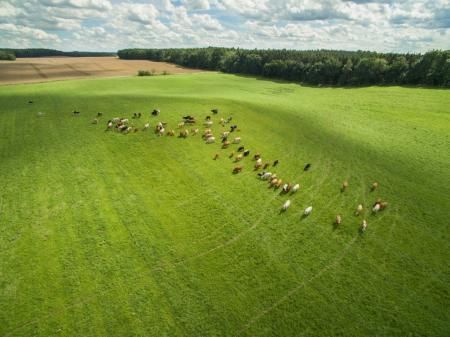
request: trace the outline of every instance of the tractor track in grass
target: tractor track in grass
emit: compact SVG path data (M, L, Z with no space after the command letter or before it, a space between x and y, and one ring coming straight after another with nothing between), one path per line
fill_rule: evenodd
M264 316L266 315L288 300L300 290L306 286L311 282L323 275L326 272L337 266L341 260L345 257L347 253L350 248L356 241L358 237L356 235L347 245L341 252L339 256L333 260L333 262L329 264L324 267L311 277L290 290L284 295L280 298L272 305L262 310L257 313L240 329L238 331L234 336L239 336L243 333L247 331L250 327Z
M256 222L252 223L246 220L243 221L250 226L231 238L207 250L192 256L179 261L175 261L173 265L177 265L185 263L198 258L203 257L212 253L218 250L228 246L239 240L242 237L256 228L261 223L268 213L273 213L272 208L261 215ZM277 189L273 196L265 203L264 208L265 209L280 195ZM325 182L328 177L326 174L324 177L316 186L322 186ZM296 177L295 181L299 181L301 174ZM312 185L310 189L314 188Z
M223 196L207 189L202 195L208 195L227 203L233 206L233 212L240 212L242 220L248 227L229 239L224 241L209 249L188 257L154 268L142 252L142 248L138 243L132 230L124 223L122 223L128 233L132 243L135 247L138 254L143 260L149 272L161 272L171 267L175 267L186 263L190 261L202 258L233 244L258 227L267 215L274 212L273 208L268 207L276 198L280 197L279 190L271 191L273 194L265 203L263 207L266 211L253 223L245 218L245 214L238 205L228 200L225 200ZM331 263L320 270L316 274L292 289L272 306L256 314L238 333L242 333L262 317L283 303L309 283L337 265L345 256L347 251L356 240L356 235L343 250L341 254ZM298 192L303 194L308 193L312 190L314 192L308 197L314 205L315 196L320 193L320 189L326 182L329 177L330 168L328 163L326 170L327 174L323 174L321 179L307 188ZM109 289L93 296L89 296L82 299L65 307L65 309L81 306L97 299L101 296L113 291L115 289ZM23 328L39 322L37 319L21 324L3 336L6 337ZM321 207L322 211L317 214L320 214L324 211L341 196L338 192L325 206ZM243 178L248 177L252 177L257 171L245 171L241 176ZM200 197L200 194L180 203L182 205L187 204ZM212 233L197 240L199 241L210 240ZM45 315L44 318L53 316L58 310L54 309L53 311ZM302 171L296 178L295 181L299 180L305 172ZM263 189L267 181L263 181ZM218 231L225 226L222 226L214 232ZM323 233L321 237L327 234ZM292 196L287 194L286 197ZM299 216L303 211L298 213ZM231 160L230 164L234 164Z
M263 214L256 222L252 224L246 220L245 221L250 227L242 231L230 239L208 250L193 256L161 266L157 268L152 268L151 265L145 256L141 252L134 235L130 229L126 224L123 224L130 238L132 243L137 249L137 253L143 260L148 269L149 272L161 272L165 270L170 266L174 267L181 265L194 259L197 259L228 246L237 241L243 236L256 228L269 213L274 211L271 209L263 213ZM58 309L55 309L38 319L33 320L20 324L15 328L6 333L1 337L7 337L20 330L26 327L37 323L41 320L52 316L58 312ZM87 304L99 298L99 295L105 295L114 290L115 289L111 288L93 296L88 296L81 299L80 300L65 307L67 309ZM298 193L309 191L314 188L318 188L324 184L328 176L323 174L323 178L319 182L314 185L311 185L308 189L297 192ZM278 190L276 190L271 198L265 204L263 208L266 209L271 203L275 199L280 196ZM299 174L296 179L298 181L302 174ZM239 206L234 205L234 209L239 209ZM242 175L245 176L250 176L250 173ZM207 191L206 194L211 194L212 192ZM223 198L220 194L218 198Z
M322 268L317 273L290 290L272 305L258 312L246 323L238 331L234 336L237 337L248 330L252 325L258 321L264 316L285 302L290 299L290 297L305 287L311 282L320 277L326 272L337 266L343 258L347 255L348 251L362 234L360 232L351 239L343 250L341 250L340 255L329 264ZM341 196L338 193L333 199L328 202L326 206L322 208L325 211L331 204ZM387 215L383 214L370 224L377 224ZM367 191L364 194L364 204L367 205L366 200ZM375 229L371 231L372 236L376 235L376 226ZM362 179L361 181L363 190L365 191L365 185ZM366 206L366 213L362 218L366 217L368 211ZM398 209L396 209L396 218L398 215ZM392 234L393 229L391 226L390 234ZM322 237L326 234L323 234L319 237ZM412 298L412 295L408 297Z
M248 330L249 328L263 317L290 299L294 295L303 288L316 279L320 278L323 274L339 265L343 258L347 256L348 252L353 245L362 234L357 234L349 241L345 247L341 250L339 255L330 263L325 266L312 276L300 283L295 287L290 289L286 294L281 297L274 303L266 308L261 310L252 316L253 317L246 322L233 336L237 337ZM380 216L375 223L377 223L382 220L385 216Z

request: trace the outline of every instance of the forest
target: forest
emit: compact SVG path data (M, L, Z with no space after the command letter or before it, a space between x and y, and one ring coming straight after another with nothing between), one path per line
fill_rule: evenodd
M74 51L68 52L57 50L52 49L36 48L18 49L14 49L2 48L0 51L0 59L1 57L1 52L8 55L12 55L14 58L37 57L65 56L76 57L90 57L109 56L113 56L117 54L113 52L92 52Z
M15 60L16 58L15 54L9 51L4 50L0 50L0 61L3 60L7 60L12 61L10 60Z
M122 59L144 59L174 63L181 66L220 71L229 73L253 75L299 82L314 85L332 85L347 86L370 85L416 85L450 87L450 50L443 51L436 50L421 54L381 53L366 51L311 50L307 51L291 50L259 50L207 47L209 48L163 49L126 49L118 51L118 56Z

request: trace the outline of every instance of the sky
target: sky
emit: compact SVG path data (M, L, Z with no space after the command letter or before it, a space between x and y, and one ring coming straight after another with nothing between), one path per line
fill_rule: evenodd
M450 0L149 0L0 0L0 47L21 48L50 48L68 51L114 51L125 48L167 48L221 46L227 47L256 48L367 50L386 52L424 52L434 49L450 49Z

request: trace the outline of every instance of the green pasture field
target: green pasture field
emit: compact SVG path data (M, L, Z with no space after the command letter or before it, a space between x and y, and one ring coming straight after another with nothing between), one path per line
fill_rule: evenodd
M192 337L231 336L261 337L266 336L450 336L450 94L449 90L398 87L320 88L217 73L201 73L188 75L80 80L0 86L0 336L119 336L185 336ZM207 146L199 134L183 138L155 135L153 129L158 121L167 122L166 130L176 129L183 115L195 115L201 134L205 117L211 114L216 140L224 129L218 119L231 117L240 130L234 133L252 153L239 164L245 166L241 174L231 174L235 163L228 157L238 146L221 149L219 141ZM256 176L252 155L258 152L266 163L278 159L279 166L268 169L285 181L302 185L297 194L282 195ZM126 135L105 130L107 119L124 116L140 131ZM379 198L389 203L387 209L372 215L370 207ZM279 212L283 203L290 198L292 205L285 213ZM365 207L363 214L355 217L355 209L361 202ZM305 208L311 205L314 211L307 217L301 217ZM358 230L364 218L369 225L363 234ZM98 111L104 113L98 124L91 124ZM153 107L162 109L158 117L149 115ZM341 226L334 226L335 215L342 214ZM346 179L350 185L344 193L339 190ZM376 180L380 187L371 193L370 186ZM144 114L141 119L132 119L134 111ZM220 113L212 115L209 110L217 107ZM302 170L306 163L312 164L308 172ZM150 131L140 130L149 121ZM79 117L72 114L74 109L81 111Z

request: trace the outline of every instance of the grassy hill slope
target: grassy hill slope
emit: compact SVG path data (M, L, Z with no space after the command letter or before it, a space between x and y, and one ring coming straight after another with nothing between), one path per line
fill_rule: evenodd
M450 328L449 262L450 176L450 97L449 90L369 87L358 89L312 88L230 75L212 73L144 78L84 80L0 87L0 177L0 336L414 336L447 336ZM280 166L270 169L285 180L302 184L298 194L284 197L256 178L251 159L246 157L242 174L232 175L233 161L227 157L237 146L221 151L219 144L205 145L199 135L182 139L175 137L156 137L152 131L126 135L104 131L107 119L143 111L144 117L131 123L141 127L148 120L152 127L161 119L175 129L182 115L192 114L201 120L216 106L221 112L213 117L216 137L221 129L218 118L232 116L244 145L268 161L280 160ZM369 207L379 196L390 203L388 209L373 216L368 207L360 218L353 214L359 202ZM291 209L280 215L279 209L286 199L291 198ZM368 229L362 236L358 230L363 216L368 220ZM332 224L337 213L342 214L343 224L337 230ZM98 126L90 123L98 111L105 112ZM309 217L300 217L305 207L311 205L315 208ZM147 113L158 106L162 114L156 118ZM344 179L350 182L345 194L339 191ZM379 189L370 193L371 182L379 181ZM312 163L310 172L303 172L304 163ZM73 109L82 111L78 118L71 115ZM211 160L216 152L221 153L219 160Z

